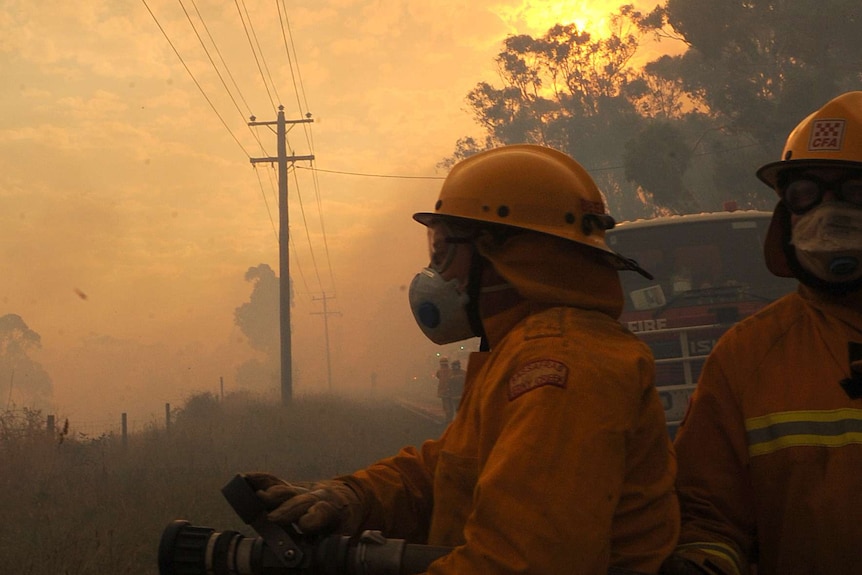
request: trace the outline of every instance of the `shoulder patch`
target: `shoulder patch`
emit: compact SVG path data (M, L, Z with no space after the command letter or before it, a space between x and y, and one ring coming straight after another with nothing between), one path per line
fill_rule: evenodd
M561 362L554 360L537 360L529 363L520 368L509 380L508 399L511 401L533 389L549 385L561 388L565 388L567 384L568 367Z

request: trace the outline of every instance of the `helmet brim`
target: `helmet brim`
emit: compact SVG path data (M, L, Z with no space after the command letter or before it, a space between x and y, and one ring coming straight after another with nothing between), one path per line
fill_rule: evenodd
M544 234L562 238L569 241L578 246L582 246L599 252L604 255L607 262L614 268L621 271L633 271L650 280L654 279L652 274L638 265L636 261L627 258L608 247L604 245L594 245L578 241L555 234L527 228L520 228L528 232ZM443 219L455 221L462 221L477 224L488 223L481 221L442 214L425 212L418 212L412 215L414 220L423 225L428 226L435 220Z
M862 162L858 162L845 160L827 159L802 159L798 160L784 160L768 163L757 170L756 175L759 179L774 189L776 189L780 173L786 170L808 169L809 168L843 168L862 169Z
M440 218L439 214L430 213L426 212L418 212L413 214L413 219L419 223L426 226L430 225L430 224L435 217Z

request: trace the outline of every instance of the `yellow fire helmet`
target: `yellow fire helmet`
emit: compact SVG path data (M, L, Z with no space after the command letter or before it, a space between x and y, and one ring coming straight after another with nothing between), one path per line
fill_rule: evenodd
M862 168L862 90L845 93L835 98L800 122L787 138L782 155L781 160L764 165L757 172L757 177L771 187L776 188L779 174L784 170L805 167L841 167Z
M862 168L862 90L845 93L833 99L800 122L787 138L781 160L764 165L755 173L759 179L777 191L778 178L783 170L814 167ZM768 268L773 274L782 277L798 277L804 274L795 259L790 240L790 213L780 201L775 209L764 247L765 260Z
M438 217L456 218L502 225L549 234L579 243L606 253L610 264L619 269L632 270L651 277L632 260L626 258L609 248L605 240L605 232L616 224L608 213L599 189L586 170L570 156L554 149L532 144L515 144L480 152L457 163L445 179L433 212L417 212L412 218L426 226Z

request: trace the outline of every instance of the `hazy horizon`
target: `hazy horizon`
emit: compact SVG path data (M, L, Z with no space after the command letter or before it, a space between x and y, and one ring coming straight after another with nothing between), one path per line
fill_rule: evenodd
M293 126L288 138L291 153L316 155L314 172L302 161L290 175L291 274L295 288L293 323L294 393L328 392L322 296L327 296L333 391L363 395L375 380L378 390L399 389L439 351L415 326L407 305L407 285L427 260L424 232L409 216L432 207L444 172L435 165L452 152L458 137L482 134L464 103L467 93L480 81L497 82L494 60L507 34L542 34L554 23L573 21L594 32L621 3L609 1L503 1L406 3L341 0L291 2L286 28L273 5L261 1L244 3L264 60L256 61L235 6L212 1L188 2L189 18L177 4L163 0L119 5L105 0L76 3L11 1L0 7L0 60L5 80L0 90L0 234L5 272L0 283L0 316L17 313L41 338L41 350L29 354L47 370L53 382L52 412L73 422L114 421L125 411L133 421L161 420L166 402L175 405L200 391L236 391L236 368L256 355L234 323L233 310L247 302L254 286L243 278L248 269L265 263L278 273L276 172L267 164L252 165L249 158L275 155L276 137L267 127L247 128L247 109L260 121L274 121L279 103L290 120L311 112L314 123ZM15 385L3 405L20 405ZM656 2L634 2L643 11ZM275 80L268 90L261 77Z

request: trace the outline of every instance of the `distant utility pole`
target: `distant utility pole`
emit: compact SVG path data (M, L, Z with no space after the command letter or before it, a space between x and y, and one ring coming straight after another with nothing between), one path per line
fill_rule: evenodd
M330 354L330 348L328 326L328 315L332 314L337 315L341 315L340 312L329 312L327 309L327 303L328 299L335 299L334 296L328 297L324 291L322 298L311 298L315 301L322 300L324 312L313 312L314 315L323 315L324 317L325 336L327 364L328 382L328 388L329 392L332 392L332 378Z
M284 107L280 105L276 122L256 122L254 115L250 119L249 126L277 126L277 157L251 158L251 163L278 163L279 213L279 261L280 343L282 403L287 406L292 400L292 363L291 352L290 307L289 242L287 181L287 171L288 163L300 160L314 160L314 155L294 156L287 156L286 145L287 124L309 123L313 122L308 113L305 119L285 120Z

